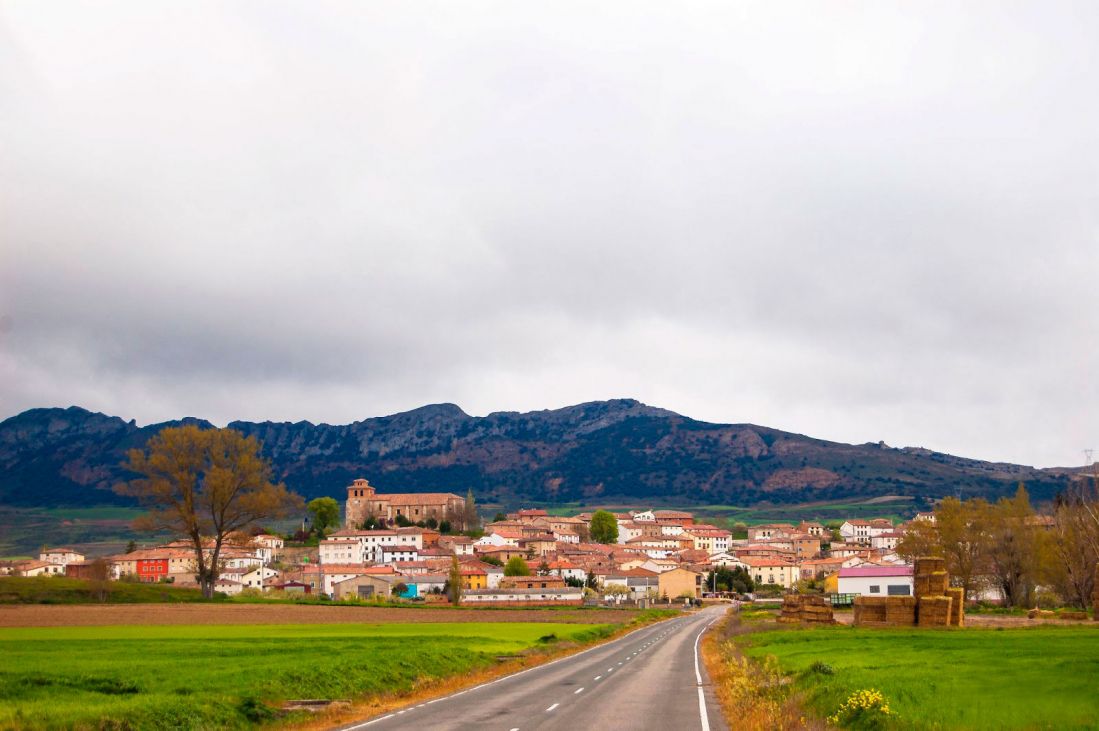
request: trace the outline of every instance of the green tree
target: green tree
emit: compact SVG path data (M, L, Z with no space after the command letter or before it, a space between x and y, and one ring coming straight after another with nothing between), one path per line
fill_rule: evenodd
M333 497L319 497L314 499L307 504L307 509L312 515L313 528L321 538L327 534L328 529L339 524L340 510L339 504Z
M748 571L742 567L737 566L731 569L725 566L720 566L709 573L706 579L704 590L711 590L741 593L750 593L754 588L754 583Z
M495 522L506 521L507 517L505 513L501 512L497 512L492 520Z
M590 522L590 535L593 541L604 544L613 544L617 542L618 538L618 527L617 520L612 512L604 510L597 510L593 515Z
M551 573L550 568L544 557L540 563L537 570L538 575L543 576L547 576Z
M1046 537L1034 519L1035 515L1024 485L1020 483L1015 495L1011 498L1003 497L989 508L986 526L988 564L990 572L1002 592L1007 606L1032 606L1035 587L1043 561Z
M938 543L952 581L964 588L967 597L973 594L978 577L984 573L988 564L986 555L987 549L985 538L988 534L987 519L990 505L983 499L962 501L954 497L948 497L943 499L935 511L935 528L938 534Z
M231 429L200 429L193 425L164 428L149 440L144 449L131 449L124 467L141 477L115 487L120 494L135 497L149 511L134 522L136 529L174 534L189 540L195 553L196 578L205 597L212 598L219 575L222 548L228 536L271 518L281 518L302 507L302 497L288 491L284 485L271 483L271 464L260 455L260 442Z
M460 605L463 590L461 570L457 556L456 555L451 558L451 564L446 587L448 598L453 605Z
M450 534L452 531L452 525L450 521L446 519L440 521L438 528L439 532L444 535Z
M135 541L131 539L127 544L125 551L126 554L132 553L137 550L137 545Z
M485 563L491 564L499 567L503 567L503 563L499 557L491 555L481 556L480 560Z
M504 576L530 576L531 572L530 568L526 561L520 556L514 556L507 561L504 570Z

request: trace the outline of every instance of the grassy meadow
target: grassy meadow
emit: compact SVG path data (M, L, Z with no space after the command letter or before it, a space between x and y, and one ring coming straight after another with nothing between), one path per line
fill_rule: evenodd
M35 577L0 577L0 604L76 604L100 602L95 582L58 576L39 576ZM200 591L195 588L176 587L169 584L155 583L136 583L113 581L107 584L105 600L110 603L166 603L211 601L203 598ZM226 596L218 595L213 601L228 601Z
M0 728L119 728L152 729L242 728L272 718L271 708L283 700L307 698L347 699L410 691L428 681L491 667L499 658L564 641L582 642L608 635L612 628L605 625L488 622L363 625L210 625L0 628Z
M1099 627L1077 626L1007 629L923 630L861 629L839 626L797 630L761 632L742 636L737 641L742 653L757 660L773 655L783 671L791 675L809 710L826 719L854 692L871 688L883 692L894 720L885 727L921 729L1099 729Z

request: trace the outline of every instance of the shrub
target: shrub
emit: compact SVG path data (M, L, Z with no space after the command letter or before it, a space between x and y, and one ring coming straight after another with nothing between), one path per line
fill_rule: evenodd
M830 724L865 729L876 729L885 728L892 715L886 699L882 693L874 689L864 689L853 693L828 720Z

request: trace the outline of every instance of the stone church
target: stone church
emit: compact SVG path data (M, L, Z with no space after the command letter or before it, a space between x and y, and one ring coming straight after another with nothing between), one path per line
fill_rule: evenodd
M400 493L378 494L366 479L358 478L347 489L347 499L345 507L345 527L355 528L363 523L367 517L372 515L377 518L392 522L396 521L398 515L402 515L411 522L415 523L432 517L439 521L462 515L465 499L453 493Z

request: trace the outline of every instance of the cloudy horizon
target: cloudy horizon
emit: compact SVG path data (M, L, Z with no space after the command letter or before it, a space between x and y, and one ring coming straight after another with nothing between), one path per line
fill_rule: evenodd
M76 405L148 424L193 415L222 425L235 419L343 423L449 401L471 414L536 410L628 397L708 422L757 424L839 442L918 446L968 457L1048 467L1084 464L1084 448L1097 447L1099 266L1099 97L1099 7L1093 3L708 3L263 3L11 2L0 8L0 420L34 407Z

